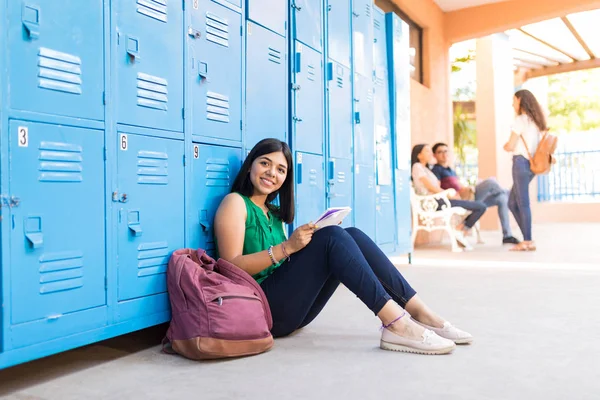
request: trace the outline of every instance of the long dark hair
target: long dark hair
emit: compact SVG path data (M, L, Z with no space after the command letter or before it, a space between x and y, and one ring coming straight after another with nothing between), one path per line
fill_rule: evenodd
M267 196L266 205L272 212L286 223L293 222L295 213L294 196L294 187L293 160L291 151L288 144L277 139L268 138L262 140L253 147L244 162L232 186L231 192L236 192L250 198L254 193L254 187L250 179L250 171L253 163L257 158L267 154L278 152L282 152L287 162L287 176L280 189L272 193ZM279 194L279 199L280 207L271 204Z
M426 145L424 144L418 144L413 147L411 154L411 167L420 162L418 158L418 156ZM413 179L412 176L412 172L411 175L411 180Z
M534 95L528 90L523 89L515 92L515 97L520 100L519 114L526 114L536 125L541 132L545 131L548 129L545 116L540 105Z

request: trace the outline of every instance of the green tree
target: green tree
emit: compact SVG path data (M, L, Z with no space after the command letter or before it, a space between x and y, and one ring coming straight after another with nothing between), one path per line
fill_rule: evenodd
M458 160L462 165L466 164L466 159L469 152L473 151L476 147L477 143L476 130L472 121L468 121L461 106L456 106L454 112L453 118L454 148Z
M548 106L549 112L548 125L558 133L563 133L592 130L600 128L600 69L593 69L549 76Z

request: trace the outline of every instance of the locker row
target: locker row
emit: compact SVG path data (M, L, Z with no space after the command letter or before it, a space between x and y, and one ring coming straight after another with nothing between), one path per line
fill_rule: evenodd
M169 313L165 274L170 253L180 247L201 247L213 253L212 222L219 203L228 192L247 151L263 137L276 137L291 144L295 160L296 219L293 227L308 222L330 206L351 206L354 212L343 223L361 228L387 252L410 253L410 233L408 155L410 142L409 99L408 28L396 15L383 13L368 0L345 1L299 0L290 4L279 0L136 0L94 0L85 5L75 0L20 0L0 10L0 99L1 271L0 368L168 321Z

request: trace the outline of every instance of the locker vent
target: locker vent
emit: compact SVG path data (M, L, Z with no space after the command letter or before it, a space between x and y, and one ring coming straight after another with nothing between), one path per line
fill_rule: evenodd
M208 92L206 100L207 102L207 119L215 121L223 122L227 123L230 121L229 116L229 110L230 106L229 101L229 97L224 95L219 94L214 92Z
M167 22L167 0L137 0L137 12L144 15L162 22Z
M83 180L82 171L82 147L78 145L58 142L41 142L39 149L40 149L39 162L40 160L39 169L40 173L39 177L39 181L44 182L80 182Z
M370 18L371 16L371 5L370 3L366 3L365 6L365 15Z
M310 169L309 172L309 185L312 186L317 186L318 177L316 169Z
M374 28L377 29L381 29L381 25L379 20L375 19L373 21Z
M390 203L392 200L391 196L388 194L381 194L380 197L382 205L384 203Z
M345 172L341 171L337 173L337 179L338 183L345 183L346 181L346 177Z
M372 88L369 88L367 92L366 100L370 103L373 102L373 96L374 92Z
M82 94L81 63L81 59L73 55L56 51L46 48L40 47L38 53L38 78L39 76L38 86L41 88L74 94Z
M143 277L165 273L166 273L169 259L169 251L167 242L155 242L151 243L143 243L138 246L138 265L137 263L138 270L137 277Z
M336 80L336 83L339 88L343 88L344 86L344 82L343 77L338 76Z
M44 254L39 258L40 266L39 270L40 274L40 294L48 294L75 289L83 286L83 253L80 251L66 252Z
M313 67L315 66L309 65L307 67L307 79L310 81L315 81L316 79L315 68Z
M168 185L168 156L166 153L150 151L138 151L137 173L138 177L137 182L141 184L164 185Z
M271 47L269 47L268 50L268 57L269 61L273 62L277 64L281 64L282 61L281 52Z
M207 12L206 15L206 28L207 40L225 47L229 47L229 41L228 43L229 35L229 27L228 20L221 18L214 14Z
M371 189L374 187L374 178L372 175L368 177L368 188Z
M230 167L228 159L216 158L209 158L206 163L206 187L230 187Z
M168 107L167 105L168 99L167 80L154 76L143 73L138 73L137 78L137 103L139 106L151 108L160 110L167 111Z

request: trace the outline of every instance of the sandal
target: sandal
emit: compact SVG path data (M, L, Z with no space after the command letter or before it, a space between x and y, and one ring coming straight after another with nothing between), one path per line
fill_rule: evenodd
M509 251L518 252L522 252L529 251L529 246L527 243L523 242L522 242L518 244L509 249Z

